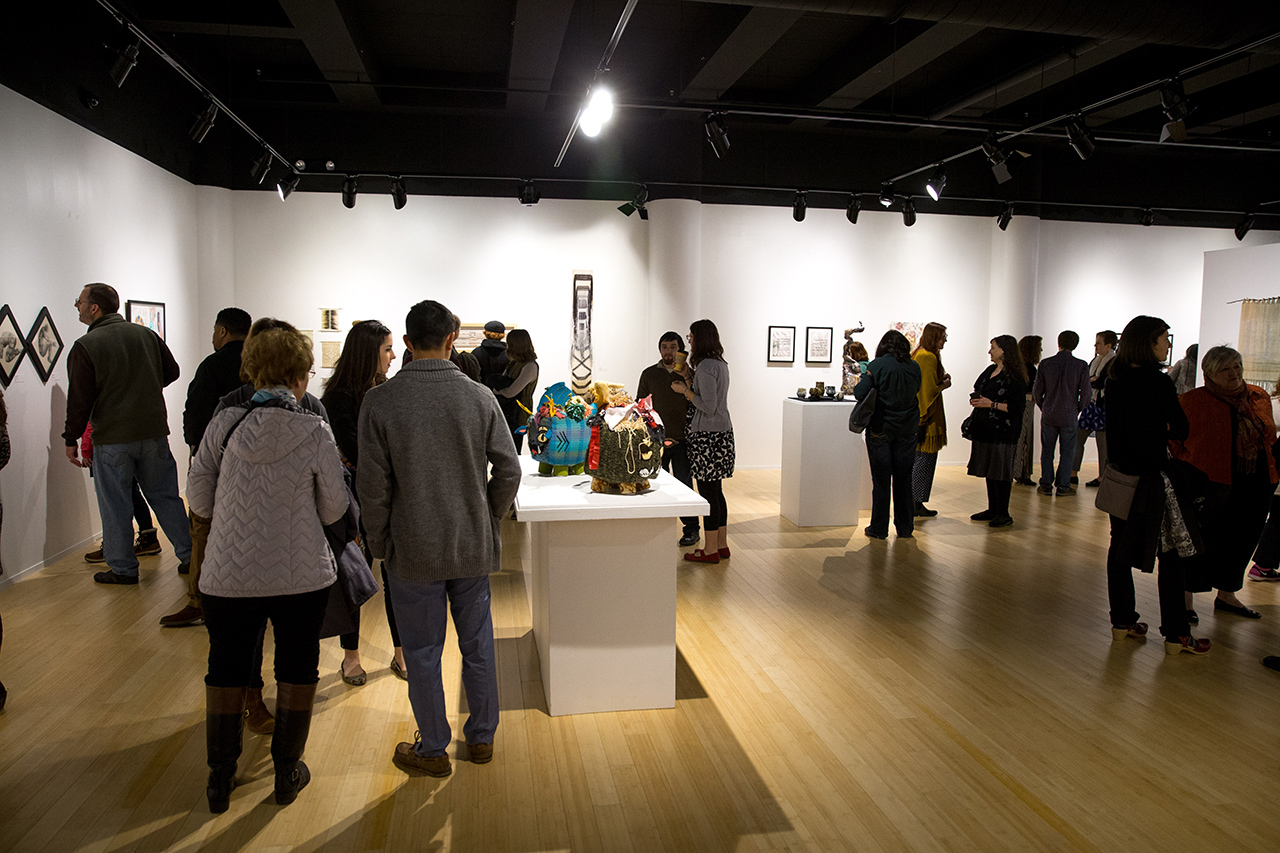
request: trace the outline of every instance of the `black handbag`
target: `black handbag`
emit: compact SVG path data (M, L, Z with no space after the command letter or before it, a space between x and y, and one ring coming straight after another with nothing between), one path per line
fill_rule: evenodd
M864 432L873 416L875 410L877 395L877 389L872 387L868 393L856 404L849 417L849 430L857 435Z

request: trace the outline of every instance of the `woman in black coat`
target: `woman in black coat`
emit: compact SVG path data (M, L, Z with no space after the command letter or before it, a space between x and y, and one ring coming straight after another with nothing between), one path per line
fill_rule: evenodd
M1010 526L1014 522L1009 513L1009 501L1014 474L1014 459L1026 401L1027 375L1015 337L1001 334L991 340L989 354L993 364L978 377L970 397L970 404L974 411L968 420L972 445L967 474L986 479L988 509L970 516L973 521L985 521L993 528Z

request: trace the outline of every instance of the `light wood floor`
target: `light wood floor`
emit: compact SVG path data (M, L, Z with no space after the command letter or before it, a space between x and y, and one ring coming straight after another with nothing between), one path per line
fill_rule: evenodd
M404 686L384 668L391 655L380 600L364 608L365 688L347 688L337 677L337 641L324 641L318 706L307 757L315 779L292 807L273 805L269 739L246 734L241 780L228 814L209 816L204 799L203 672L208 637L202 628L160 630L156 621L182 600L172 552L144 561L143 584L132 588L94 587L88 566L71 558L0 591L6 631L0 673L11 694L0 716L0 850L278 850L639 851L820 850L1280 850L1280 812L1274 800L1280 762L1280 675L1259 666L1263 654L1280 652L1280 585L1249 584L1241 596L1265 615L1261 623L1215 616L1207 599L1198 608L1215 650L1205 658L1163 656L1160 640L1111 642L1103 567L1106 517L1092 508L1092 492L1055 500L1015 486L1012 529L993 531L966 518L981 507L982 483L945 467L931 503L943 514L920 525L915 541L869 541L855 528L799 529L778 517L778 472L742 471L729 482L731 562L679 568L677 707L673 710L547 717L518 555L508 548L507 570L493 578L502 714L493 764L457 763L449 779L409 778L391 765L391 751L414 730ZM1153 577L1138 576L1139 608L1155 629L1158 620ZM460 705L457 649L446 654L445 682L451 709Z

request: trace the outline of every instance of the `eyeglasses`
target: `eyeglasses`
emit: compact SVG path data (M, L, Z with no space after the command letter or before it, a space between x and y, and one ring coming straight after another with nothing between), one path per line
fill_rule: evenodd
M317 375L315 370L311 368L308 372L311 377L315 377Z

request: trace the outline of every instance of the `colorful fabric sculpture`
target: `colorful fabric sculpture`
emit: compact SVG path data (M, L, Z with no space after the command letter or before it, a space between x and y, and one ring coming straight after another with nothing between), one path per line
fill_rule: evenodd
M635 494L648 490L650 478L656 476L661 466L665 432L661 419L653 409L651 396L634 403L619 386L596 383L592 392L596 405L596 414L588 420L591 430L586 469L593 476L592 490L596 492L618 491L623 494Z
M591 432L588 420L594 412L594 407L584 401L561 382L545 389L537 409L529 421L528 437L531 455L539 462L539 473L544 475L564 476L583 473Z

